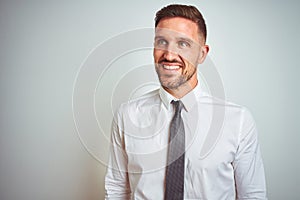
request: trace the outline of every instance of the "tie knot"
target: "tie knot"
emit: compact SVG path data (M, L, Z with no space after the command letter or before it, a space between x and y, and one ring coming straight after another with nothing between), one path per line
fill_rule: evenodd
M172 103L175 109L175 112L177 112L181 113L182 107L183 109L183 104L180 100L176 101L172 100L171 105Z

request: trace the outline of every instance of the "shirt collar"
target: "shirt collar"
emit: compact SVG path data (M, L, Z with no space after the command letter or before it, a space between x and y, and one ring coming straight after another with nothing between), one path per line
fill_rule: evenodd
M197 86L187 94L183 97L180 99L178 99L173 96L169 93L162 87L160 87L159 92L160 97L164 105L168 110L170 109L172 100L177 101L177 100L181 100L183 104L186 111L189 112L203 94L202 95L202 90L199 84L197 84Z

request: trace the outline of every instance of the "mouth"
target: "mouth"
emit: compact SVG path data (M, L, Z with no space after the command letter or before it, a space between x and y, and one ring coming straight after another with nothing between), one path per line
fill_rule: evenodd
M180 66L176 65L168 65L162 64L162 67L167 70L176 70L180 69Z
M174 63L168 62L162 62L158 64L165 70L172 71L176 71L182 68L183 68L182 64L173 62Z

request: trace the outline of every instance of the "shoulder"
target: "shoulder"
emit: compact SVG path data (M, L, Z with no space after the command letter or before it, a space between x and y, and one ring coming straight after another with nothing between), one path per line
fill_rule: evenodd
M223 113L226 118L229 119L234 119L242 121L249 122L254 121L251 112L246 106L239 104L236 103L229 100L216 97L212 96L206 93L200 97L200 104L203 104L209 106L213 109L213 112L222 113Z
M205 93L201 96L200 101L200 103L207 104L212 106L216 106L223 107L227 109L229 109L233 111L247 111L248 109L244 106L223 98L216 97L211 95L207 93Z
M125 111L125 113L130 113L141 112L146 110L156 105L159 105L161 102L159 95L159 89L155 89L141 96L122 103L117 110L117 113L122 115Z
M158 90L155 90L139 97L126 102L122 103L117 110L117 111L114 116L114 122L120 126L124 128L122 129L132 130L136 130L137 127L143 127L148 125L152 123L153 120L161 110L161 101Z

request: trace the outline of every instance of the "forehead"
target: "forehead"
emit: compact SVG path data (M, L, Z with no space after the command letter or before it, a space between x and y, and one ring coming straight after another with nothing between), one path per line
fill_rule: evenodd
M164 18L161 20L159 22L156 28L156 35L162 35L162 36L166 35L170 36L171 35L179 35L184 36L190 39L196 41L194 42L199 42L199 36L198 27L196 23L188 19L180 17L173 17L169 18Z

